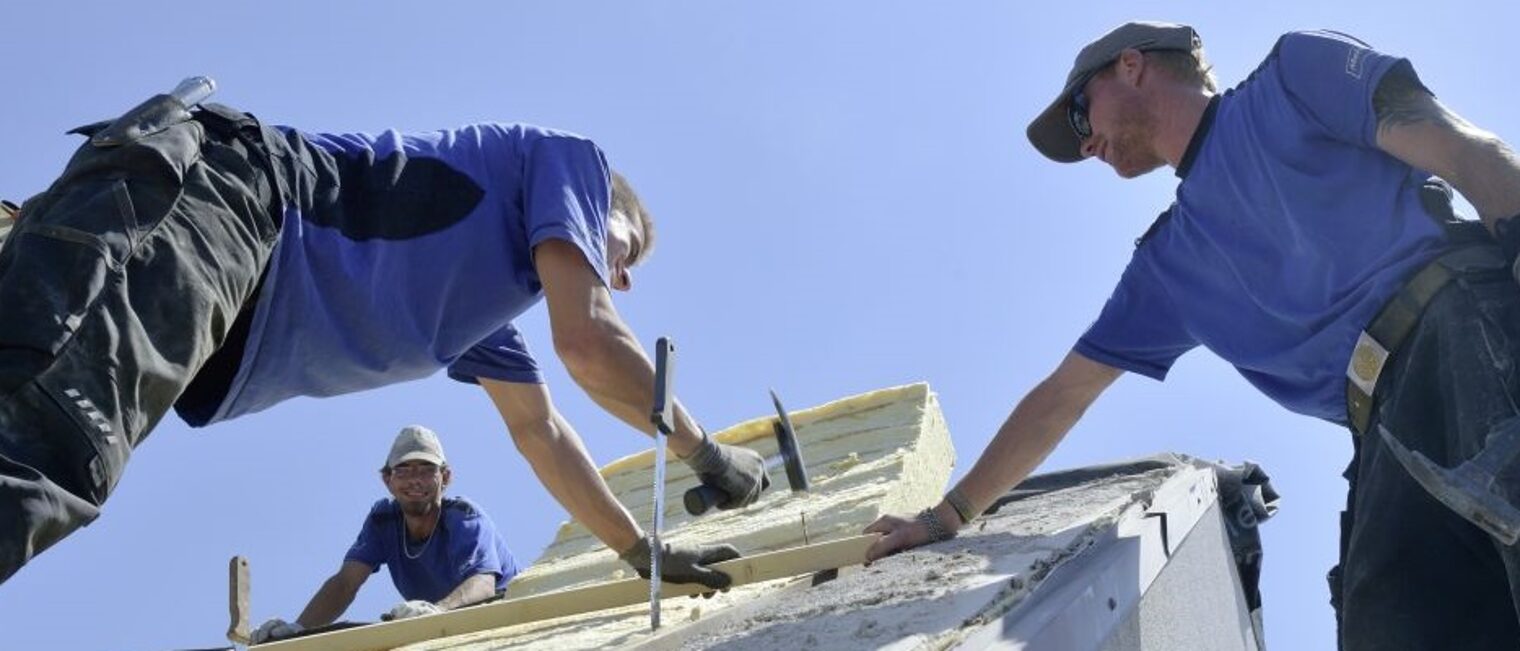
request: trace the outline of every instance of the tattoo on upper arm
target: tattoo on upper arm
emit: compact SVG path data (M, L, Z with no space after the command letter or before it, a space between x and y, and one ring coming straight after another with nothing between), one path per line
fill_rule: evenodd
M1435 123L1448 122L1450 116L1413 74L1395 70L1390 72L1380 81L1372 100L1379 133L1389 128L1422 123Z

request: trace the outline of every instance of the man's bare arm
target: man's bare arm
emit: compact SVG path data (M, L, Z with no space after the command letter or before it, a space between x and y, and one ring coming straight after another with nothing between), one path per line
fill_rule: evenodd
M1072 351L1052 373L1021 400L967 475L956 486L974 513L979 513L1032 472L1058 444L1097 398L1123 371L1091 360ZM929 542L929 531L910 519L885 515L865 530L886 534L868 550L868 559L875 560L899 550ZM941 523L953 532L961 526L961 520L949 502L942 500L934 509Z
M1437 175L1451 183L1475 207L1486 226L1493 232L1497 222L1520 214L1520 158L1513 149L1497 136L1472 124L1442 104L1409 72L1395 70L1384 76L1374 94L1373 103L1377 121L1377 145L1386 152L1415 167Z
M595 274L580 249L565 241L551 238L534 248L534 261L546 296L556 352L573 378L596 403L621 420L640 431L652 435L653 427L649 419L654 389L654 369L637 338L617 314L608 289ZM676 431L669 439L669 449L682 456L690 456L702 439L694 421L682 406L676 404Z
M586 526L589 531L611 549L620 553L632 547L643 533L631 515L615 498L598 471L576 432L553 407L547 388L538 384L510 383L481 378L480 382L496 406L508 428L514 442L544 486L574 519Z
M496 574L487 572L473 575L464 580L451 592L435 604L444 610L451 610L481 602L495 595Z
M357 561L345 560L337 573L326 580L310 601L297 620L298 624L307 629L332 624L351 604L359 589L373 572L370 566Z

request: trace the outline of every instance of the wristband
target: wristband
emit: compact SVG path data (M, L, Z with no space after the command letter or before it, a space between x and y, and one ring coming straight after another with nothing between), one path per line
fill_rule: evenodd
M968 524L979 515L971 507L969 501L961 491L957 487L949 491L945 496L945 500L953 509L961 520L962 524Z

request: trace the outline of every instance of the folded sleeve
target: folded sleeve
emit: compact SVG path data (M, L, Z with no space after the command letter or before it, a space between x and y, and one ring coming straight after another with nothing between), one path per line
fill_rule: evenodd
M533 142L524 161L524 217L530 249L549 239L564 240L576 246L605 285L608 281L606 262L606 224L611 201L610 170L602 152L589 140L569 135L555 134L545 136Z
M1171 367L1180 356L1198 345L1183 323L1175 304L1138 251L1130 262L1116 287L1097 318L1073 347L1076 352L1096 362L1163 381Z
M514 383L542 384L544 380L540 369L521 334L513 324L510 323L469 349L448 367L448 377L461 382L478 384L478 377Z
M1329 137L1370 147L1376 146L1377 121L1372 100L1379 83L1390 72L1409 75L1418 83L1418 78L1407 60L1377 51L1354 37L1331 31L1308 31L1285 34L1277 43L1272 55L1278 60L1278 71L1283 86L1293 98L1296 106L1321 127Z
M394 522L395 516L386 511L387 500L381 500L376 502L365 519L358 536L345 555L345 561L356 561L369 566L373 574L386 562L390 555L387 549L389 538L384 535L385 523Z

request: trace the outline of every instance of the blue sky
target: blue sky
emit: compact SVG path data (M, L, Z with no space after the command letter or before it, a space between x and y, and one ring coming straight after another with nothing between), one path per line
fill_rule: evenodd
M637 2L7 3L1 10L0 195L17 201L46 187L78 142L64 130L118 113L189 74L210 74L222 84L216 99L277 123L322 131L429 130L480 121L520 121L564 128L593 137L639 189L660 224L660 247L618 307L647 345L667 334L681 347L679 394L711 429L767 413L770 386L794 409L872 389L923 380L939 393L964 473L1018 399L1056 364L1104 303L1138 236L1169 200L1176 180L1165 170L1127 183L1098 163L1062 166L1044 160L1026 143L1023 126L1054 96L1078 47L1127 18L1169 19L1197 26L1224 87L1242 80L1288 29L1333 28L1412 59L1431 89L1465 116L1504 137L1520 138L1510 47L1520 8L1512 3L1455 2L1394 7L1387 2L1281 3L1245 11L1236 3L1029 4L1025 3L771 2ZM254 619L295 616L351 543L369 504L384 493L375 473L397 428L421 422L440 432L455 470L455 491L484 505L524 563L536 557L565 515L532 478L482 391L440 376L338 399L292 401L260 414L197 431L169 416L138 451L102 518L46 553L0 588L0 649L159 649L215 645L226 628L226 559L237 553L252 559ZM1264 527L1267 639L1277 648L1334 648L1324 572L1334 563L1348 433L1276 407L1205 350L1184 356L1165 384L1130 375L1117 382L1047 461L1046 470L1169 451L1264 465L1283 497L1283 511ZM598 411L554 361L542 309L520 323L545 364L556 401L601 463L644 448L648 441ZM370 620L399 600L383 573L368 583L346 617Z

